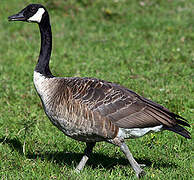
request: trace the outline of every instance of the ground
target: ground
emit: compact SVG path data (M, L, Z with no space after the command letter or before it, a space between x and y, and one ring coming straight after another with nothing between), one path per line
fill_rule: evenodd
M117 83L129 88L144 96L157 102L187 119L193 127L194 97L193 71L194 65L194 0L168 0L164 1L154 0L129 1L125 0L98 0L94 1L88 0L75 1L71 0L63 1L41 0L37 1L31 0L24 1L20 0L1 0L0 11L0 115L0 179L107 179L134 179L135 175L128 162L118 148L107 143L97 143L91 158L82 173L77 174L74 170L81 158L85 147L84 143L78 142L67 137L50 123L43 111L40 100L35 91L32 80L33 71L39 54L40 37L37 25L19 22L8 22L7 17L18 12L30 3L41 3L46 6L50 13L53 33L53 53L51 59L51 70L55 76L69 76L94 77ZM160 133L147 135L142 138L128 140L127 144L138 162L146 164L145 170L147 174L144 179L194 179L192 153L193 147L193 140L188 140L172 132L165 131ZM193 134L191 126L188 130Z

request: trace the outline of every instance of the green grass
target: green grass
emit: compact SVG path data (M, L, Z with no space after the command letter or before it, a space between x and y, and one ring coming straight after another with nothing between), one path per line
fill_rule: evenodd
M165 106L187 119L193 126L194 98L194 48L194 0L170 0L166 1L154 0L137 1L133 0L98 0L94 1L84 0L75 1L71 0L45 1L23 0L1 0L0 11L0 113L0 179L135 179L134 173L124 156L117 147L106 143L97 143L92 156L81 174L76 174L74 170L82 156L85 145L67 137L51 124L43 111L39 98L34 89L32 80L33 70L38 57L40 41L39 31L37 25L19 22L11 23L6 20L8 16L18 12L29 3L36 2L42 3L49 9L53 31L53 52L51 62L51 68L54 75L59 76L81 76L94 77L121 84L136 92ZM144 179L193 179L193 141L185 139L174 133L165 131L157 134L151 134L139 139L128 140L127 143L137 161L146 164L145 170L147 174ZM191 126L188 130L193 134Z

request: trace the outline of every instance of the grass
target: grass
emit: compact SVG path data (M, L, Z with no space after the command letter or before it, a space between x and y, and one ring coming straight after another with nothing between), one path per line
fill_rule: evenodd
M194 2L186 0L167 1L153 0L132 1L122 0L98 0L94 1L86 0L48 1L38 0L49 9L53 31L53 52L51 62L51 68L54 75L59 76L81 76L94 77L121 84L167 107L172 111L186 118L193 127L194 97L193 73L194 65L194 20ZM0 179L123 179L135 179L134 173L124 156L117 147L104 143L97 143L92 156L82 173L76 174L74 170L82 156L85 144L66 137L51 124L44 113L39 98L34 89L32 80L33 70L36 63L39 51L40 37L37 25L25 23L11 23L6 20L8 16L16 13L30 3L38 1L6 0L1 0L0 13L0 144ZM147 174L144 179L193 179L193 140L187 140L177 134L167 131L156 134L151 134L142 138L126 141L138 162L146 164L145 170ZM191 126L188 130L193 134Z

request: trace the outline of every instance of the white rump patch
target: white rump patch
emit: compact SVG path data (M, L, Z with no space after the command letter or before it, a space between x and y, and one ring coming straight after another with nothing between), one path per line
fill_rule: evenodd
M37 12L35 13L37 14L35 14L27 20L30 22L36 22L40 23L43 15L45 11L44 8L39 8Z
M128 138L136 138L141 137L148 133L153 132L158 132L162 130L163 125L159 125L159 126L144 128L133 128L129 129L123 128L119 128L119 131L117 137Z

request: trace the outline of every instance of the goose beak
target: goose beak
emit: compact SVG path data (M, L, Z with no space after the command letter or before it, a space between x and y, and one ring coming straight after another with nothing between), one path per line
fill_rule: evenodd
M10 21L26 21L26 19L23 14L23 12L21 12L19 13L8 17L9 22Z

